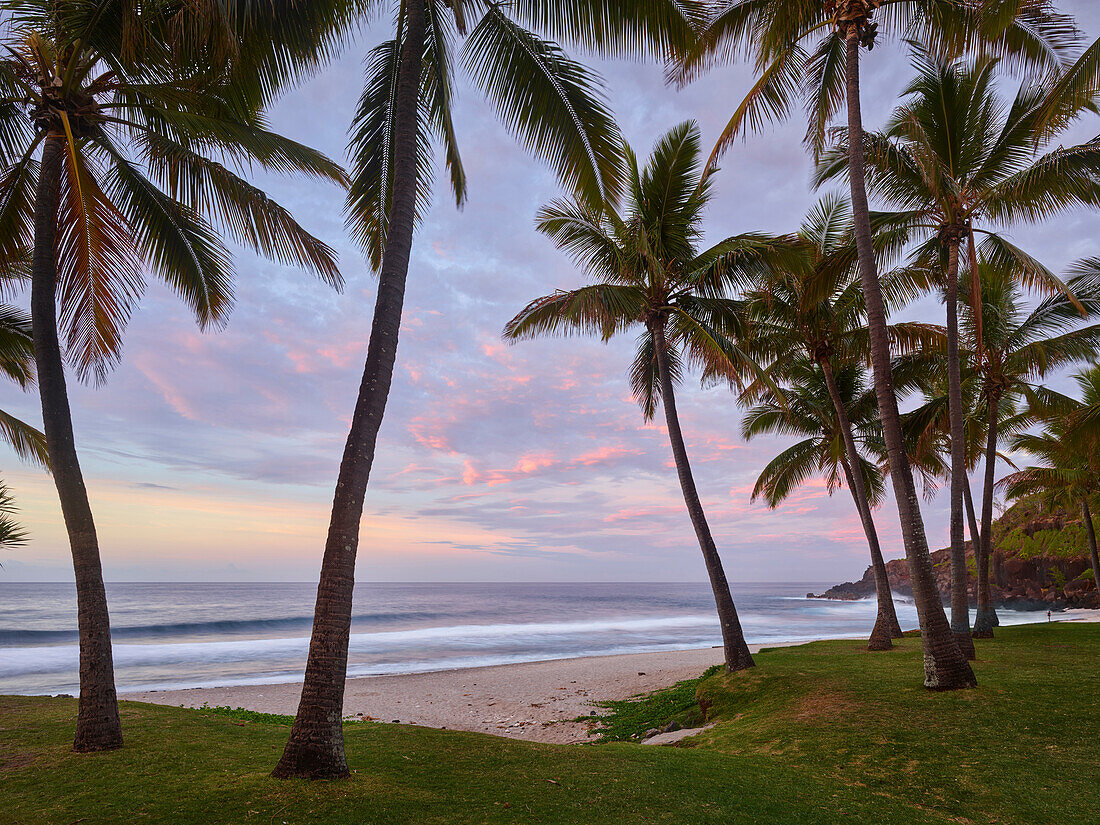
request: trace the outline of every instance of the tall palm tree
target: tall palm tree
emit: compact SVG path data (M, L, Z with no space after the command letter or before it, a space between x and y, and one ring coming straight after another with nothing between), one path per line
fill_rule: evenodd
M925 684L930 689L967 688L977 683L950 630L936 587L912 472L906 455L897 400L893 392L886 313L873 247L870 213L865 182L860 97L860 48L874 48L879 29L875 14L893 29L888 33L930 44L937 50L954 54L975 41L996 52L1012 54L1024 62L1049 70L1057 69L1061 53L1076 37L1071 20L1050 11L1047 0L1023 0L1010 6L998 3L996 9L983 0L769 0L728 0L712 17L699 47L684 62L678 77L685 81L720 58L745 53L753 55L760 79L730 119L712 159L744 129L786 116L797 96L805 99L810 122L806 140L816 154L824 145L827 125L844 102L847 108L847 132L855 138L849 141L849 175L860 273L866 305L876 392L924 646Z
M782 452L762 470L753 488L752 500L762 497L774 509L808 478L816 474L825 478L829 495L842 486L848 487L861 521L871 554L878 602L878 615L867 646L872 650L891 650L893 638L902 638L871 509L883 500L886 480L879 466L886 461L877 422L877 405L872 392L868 392L863 370L853 365L842 366L827 380L822 365L797 356L784 372L789 381L782 383L782 398L769 393L747 411L742 423L742 436L747 440L769 433L802 438ZM845 414L843 422L838 415L833 396L839 394ZM852 464L849 440L856 443L857 464ZM864 454L871 448L871 459Z
M610 53L685 50L691 43L700 8L694 0L653 0L649 2L593 3L582 0L521 0L508 4L453 0L376 1L370 6L394 8L394 36L370 51L366 83L351 125L352 182L345 210L350 230L367 252L379 282L364 371L339 472L320 575L313 628L301 700L286 748L272 775L326 778L348 776L341 721L356 558L364 499L393 374L408 269L415 226L428 205L432 148L441 143L457 204L465 201L466 181L451 115L454 35L465 37L461 63L526 149L550 164L564 184L596 206L616 199L621 192L621 137L606 104L601 79L565 54L557 44L534 33L523 24L588 49Z
M995 87L998 59L984 56L970 61L948 61L914 49L917 77L904 92L905 99L883 132L864 135L869 190L897 208L908 210L914 229L932 235L917 256L925 259L936 283L945 288L947 319L947 366L951 456L950 521L952 571L951 625L961 646L973 657L973 643L970 635L964 539L964 489L967 482L958 318L960 259L968 260L972 281L977 278L978 245L974 234L983 234L982 252L1010 262L1024 284L1049 294L1066 291L1066 286L1043 266L1002 237L979 225L1002 227L1014 221L1042 219L1070 207L1096 203L1100 195L1100 178L1094 171L1100 161L1100 144L1048 150L1066 128L1091 108L1100 85L1093 63L1100 57L1100 48L1093 46L1067 73L1021 87L1011 103L1002 100ZM819 182L847 171L848 153L843 146L827 153L816 175ZM994 617L984 609L976 620L975 635L991 636ZM976 555L979 567L987 569L988 546L983 542ZM979 314L977 356L982 354Z
M630 375L633 393L647 421L655 415L658 403L662 404L679 481L707 569L721 626L726 670L730 672L754 666L745 641L727 579L696 488L676 408L674 389L689 364L732 377L752 364L724 333L742 327L739 303L725 296L731 285L751 272L773 240L758 235L729 238L701 252L702 214L711 196L711 174L702 169L699 129L689 121L674 128L659 140L645 168L640 170L633 152L627 148L627 197L622 211L609 206L602 215L581 201L557 200L539 210L538 228L592 277L591 285L535 299L505 326L504 338L514 341L546 334L596 333L606 340L619 333L641 328Z
M74 750L89 751L118 747L123 742L114 685L109 619L95 526L76 450L66 385L65 358L80 379L103 380L120 355L123 327L142 290L144 273L152 272L180 294L203 327L224 322L230 307L233 272L229 250L214 228L278 261L311 269L334 286L340 283L333 251L301 227L286 210L224 164L246 170L253 164L280 172L296 171L344 184L342 168L319 153L267 130L262 113L203 66L190 70L170 60L168 44L157 40L161 19L146 29L140 53L112 51L119 20L111 14L69 18L88 9L118 11L118 4L60 4L37 0L20 4L8 31L0 78L0 258L13 261L21 250L31 249L31 312L36 370L47 446L72 552L77 585L80 644L80 696ZM144 10L133 8L130 23L140 27Z
M1100 261L1082 261L1071 270L1072 277L1067 280L1068 294L1051 295L1028 313L1011 268L1002 263L981 260L979 267L983 357L977 367L981 383L981 405L987 413L985 457L985 493L982 505L981 542L988 549L991 537L993 494L999 438L1006 422L1024 398L1042 397L1049 393L1038 382L1055 370L1095 358L1100 344L1100 322L1082 326L1082 310L1090 320L1100 315ZM963 328L970 341L976 341L977 322L973 312L963 312ZM979 586L979 609L989 599L988 584L984 596Z
M913 353L895 361L896 385L902 395L915 390L923 396L917 406L902 416L911 463L925 476L926 496L934 495L941 481L951 484L951 422L947 371L942 351ZM968 475L977 471L985 455L989 416L982 399L981 375L976 370L972 345L968 343L963 352L961 373L962 407L965 413L963 431L966 476L963 488L963 502L977 570L978 617L985 617L983 622L975 621L975 626L996 627L1000 622L990 600L988 556L983 565L982 534L979 528ZM1002 403L998 417L1001 433L1017 432L1034 422L1028 417L1019 415L1011 404ZM980 637L989 638L984 631Z
M844 199L832 195L824 197L808 214L798 232L794 246L781 252L785 260L771 260L752 283L743 285L753 325L749 339L740 343L758 359L770 363L769 371L777 380L797 377L799 384L809 380L804 363L805 358L818 367L832 409L818 425L836 433L845 452L844 463L852 475L850 487L869 544L880 612L868 644L871 649L891 649L891 639L901 636L871 508L872 496L866 491L856 432L850 420L853 414L840 390L835 374L867 360L867 332L856 266L850 207ZM887 225L884 215L875 239L876 253L885 260L898 254L908 233ZM907 351L927 339L930 331L921 325L905 324L891 327L890 333L895 345ZM751 387L766 390L757 380ZM796 430L803 424L791 422Z

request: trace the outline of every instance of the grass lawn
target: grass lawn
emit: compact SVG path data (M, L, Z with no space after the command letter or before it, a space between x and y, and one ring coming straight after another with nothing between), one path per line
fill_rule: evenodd
M118 752L79 756L69 752L76 700L0 696L0 824L24 825L116 823L276 823L402 823L807 823L1046 823L1096 825L1100 816L1100 624L1045 624L998 630L998 639L978 642L978 690L934 695L921 688L919 639L908 638L892 653L868 653L856 642L827 642L763 652L752 673L710 677L699 685L699 694L719 726L672 749L621 743L581 746L538 745L477 734L384 724L349 724L346 733L353 778L340 782L276 781L268 778L289 729L282 723L128 702L121 705L127 746Z

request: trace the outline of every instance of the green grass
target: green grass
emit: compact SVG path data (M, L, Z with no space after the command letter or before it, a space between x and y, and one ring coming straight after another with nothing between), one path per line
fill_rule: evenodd
M978 690L931 694L920 687L919 641L910 637L891 653L866 653L857 642L827 642L761 653L753 672L710 677L698 687L719 725L673 749L622 743L591 746L538 745L476 734L388 724L349 725L345 730L353 778L338 783L279 782L268 778L289 729L283 723L234 717L221 712L122 703L127 747L111 753L78 756L69 751L76 701L68 699L0 697L0 824L9 825L136 823L198 824L535 823L882 823L886 825L962 822L1031 825L1095 825L1100 807L1100 700L1097 695L1100 625L1042 625L998 629L998 639L979 643Z
M599 741L603 742L631 740L651 729L661 727L672 721L677 721L683 727L694 727L704 722L706 718L705 709L701 708L696 697L698 685L721 671L720 665L709 669L698 678L682 681L669 688L629 699L599 701L593 704L609 712L597 717L578 717L575 721L593 723L595 732L599 734Z

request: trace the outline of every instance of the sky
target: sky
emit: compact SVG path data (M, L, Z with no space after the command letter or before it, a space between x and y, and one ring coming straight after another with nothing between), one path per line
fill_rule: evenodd
M583 284L584 276L534 228L534 212L561 191L553 175L518 146L477 91L459 75L456 124L469 184L469 200L460 212L441 188L414 242L395 378L368 490L356 574L364 581L704 581L705 571L677 482L663 421L645 422L630 394L627 372L635 341L629 334L608 343L578 337L505 344L499 335L504 324L533 297ZM226 329L202 333L170 290L151 282L126 331L124 360L101 388L69 383L77 442L97 524L106 581L312 581L319 569L333 488L365 355L376 281L342 223L342 195L333 185L255 174L253 179L338 252L347 287L340 295L310 275L237 250L237 302ZM864 535L847 490L829 496L822 481L811 481L774 511L749 497L759 471L790 442L782 439L740 440L741 413L728 389L705 389L690 375L678 392L682 424L702 499L730 581L839 582L860 577L868 562ZM798 118L733 145L724 158L705 226L709 240L749 231L792 232L820 193L810 192L811 162L802 149L803 122ZM719 68L680 92L665 85L657 65L585 58L603 77L624 136L643 157L662 133L683 120L697 120L708 147L754 80L749 66ZM361 88L363 54L386 35L376 24L354 39L340 59L280 101L270 114L273 129L344 159L345 130ZM0 446L0 471L16 497L31 542L0 557L0 581L70 581L74 575L53 482ZM1057 271L1081 257L1100 255L1100 215L1082 212L1007 234ZM911 74L904 52L888 42L866 55L863 72L864 124L873 129L884 122ZM37 424L41 420L36 394L0 386L0 408ZM947 544L947 500L943 493L922 506L931 545ZM903 556L892 498L876 515L886 557ZM1088 36L1100 35L1100 10L1089 0L1062 2ZM898 318L940 321L942 308L931 296L896 314ZM1075 142L1096 136L1095 120L1070 133Z

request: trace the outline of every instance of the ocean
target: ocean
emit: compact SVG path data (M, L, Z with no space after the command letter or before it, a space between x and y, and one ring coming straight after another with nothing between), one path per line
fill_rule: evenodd
M451 584L361 583L356 585L348 676L409 673L573 657L709 647L721 642L709 585L685 583L457 583ZM316 584L300 583L117 583L106 585L112 620L116 682L119 692L291 682L301 678L308 646ZM0 694L78 693L78 660L75 589L70 583L0 583ZM874 622L875 600L844 602L806 599L806 593L827 589L829 582L753 583L734 586L734 595L748 642L763 643L866 636ZM903 629L917 627L913 603L897 598L896 605ZM1045 614L1001 611L1003 624L1045 620Z

